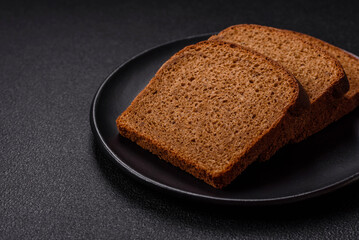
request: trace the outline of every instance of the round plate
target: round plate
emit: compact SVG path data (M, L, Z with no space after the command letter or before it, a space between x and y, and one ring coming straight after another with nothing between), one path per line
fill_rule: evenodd
M146 51L138 55L116 69L104 82L98 90L94 98L91 109L91 124L93 132L98 141L115 161L127 172L146 183L172 193L183 196L220 204L259 205L286 203L306 199L332 191L357 180L359 175L359 108L319 133L298 144L288 146L279 151L270 161L263 163L254 163L230 185L222 190L217 190L166 162L119 135L116 126L115 120L130 104L135 97L146 85L163 63L176 52L188 45L207 39L211 35L207 34L199 36L191 37L159 46Z

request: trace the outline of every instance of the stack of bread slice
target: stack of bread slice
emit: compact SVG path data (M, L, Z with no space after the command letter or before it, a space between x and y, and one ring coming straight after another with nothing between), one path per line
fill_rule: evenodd
M158 71L146 87L134 100L131 104L116 120L117 126L121 135L137 143L138 145L216 188L223 188L231 182L250 164L257 160L268 160L277 151L286 144L300 141L317 132L359 106L359 60L348 53L327 43L309 36L291 31L262 26L245 24L229 27L208 40L184 48L169 59Z

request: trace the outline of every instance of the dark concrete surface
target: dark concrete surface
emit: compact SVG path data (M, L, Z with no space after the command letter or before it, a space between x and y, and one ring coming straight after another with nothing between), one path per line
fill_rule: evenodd
M183 201L146 187L126 175L98 149L90 129L89 114L92 99L101 82L120 64L144 50L169 41L203 33L216 32L230 25L241 23L254 23L300 31L323 39L358 55L359 51L359 5L354 1L307 1L157 1L36 1L0 3L0 239L235 239L359 239L359 184L355 183L340 190L322 197L290 205L269 207L223 207Z

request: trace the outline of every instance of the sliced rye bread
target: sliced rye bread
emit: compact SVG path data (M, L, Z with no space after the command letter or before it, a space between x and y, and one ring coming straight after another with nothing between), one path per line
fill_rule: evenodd
M274 60L280 64L295 76L305 89L309 97L311 105L310 109L300 117L292 119L289 125L283 126L282 133L278 139L275 139L259 157L260 161L268 160L278 150L286 144L290 142L296 142L296 139L306 137L311 134L303 126L310 124L314 125L314 128L319 128L325 120L323 113L332 111L333 102L335 102L347 92L349 88L349 84L344 71L340 63L333 57L318 47L311 44L303 38L291 32L270 27L248 24L243 24L230 27L211 37L210 40L214 40L225 41L238 44L242 46L248 47Z
M310 136L321 130L327 126L331 123L338 120L345 115L352 111L359 106L359 58L341 49L321 40L311 36L301 33L290 31L293 33L303 38L312 44L320 47L337 59L340 62L344 69L348 79L350 87L348 92L341 98L338 99L338 101L334 102L333 106L331 107L332 111L323 112L324 116L324 121L318 126L313 125L309 123L305 126ZM302 140L307 136L302 136L295 139L296 143Z
M116 121L120 134L136 143L143 148L211 185L216 188L222 188L227 185L233 180L251 163L256 160L258 156L273 139L279 136L282 125L286 125L292 113L296 115L309 107L309 99L297 80L281 66L260 54L246 48L233 44L217 41L204 41L197 44L186 47L164 64L141 93L134 100L128 108L120 115Z

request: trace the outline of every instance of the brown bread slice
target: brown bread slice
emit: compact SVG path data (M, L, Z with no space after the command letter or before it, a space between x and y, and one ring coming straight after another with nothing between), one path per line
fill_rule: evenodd
M312 44L320 47L337 59L343 67L346 73L349 83L350 87L348 92L341 98L336 101L331 108L331 111L323 112L324 116L324 121L318 126L309 123L304 127L308 130L308 135L311 135L321 130L333 122L336 121L345 115L352 111L359 106L359 59L351 54L343 50L328 43L311 36L302 33L294 32L292 33L296 34ZM303 135L294 140L298 142L304 139L307 136Z
M276 63L253 51L236 45L217 41L206 41L186 47L165 63L151 80L144 90L137 96L131 104L116 120L120 134L176 166L186 171L196 177L217 188L221 188L227 185L235 178L251 163L255 161L266 145L280 134L281 125L287 124L289 114L296 114L304 108L309 106L308 97L294 77Z
M293 118L289 125L283 126L282 135L277 139L260 155L259 159L263 161L269 159L279 148L292 141L308 136L311 133L303 127L312 124L315 128L319 128L325 120L324 112L332 111L332 103L345 94L349 88L349 84L344 71L339 62L333 57L318 47L311 44L297 34L291 32L264 26L245 24L230 27L222 31L217 35L211 37L210 39L231 42L248 47L271 58L276 61L292 73L305 89L309 97L311 104L310 109L299 118ZM295 132L293 137L293 130Z

